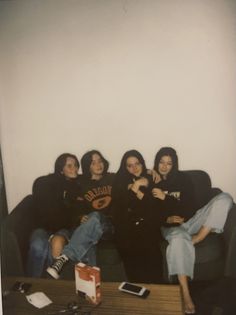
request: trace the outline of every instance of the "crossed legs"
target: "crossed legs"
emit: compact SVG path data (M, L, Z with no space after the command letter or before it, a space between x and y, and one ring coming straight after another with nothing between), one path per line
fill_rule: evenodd
M183 295L185 310L185 312L190 314L195 312L195 307L190 294L188 283L188 278L193 278L193 271L195 259L195 250L194 245L204 240L208 234L212 231L219 233L223 233L223 228L229 211L232 206L232 199L230 195L226 193L221 193L215 197L206 205L202 208L198 210L194 216L190 220L178 227L166 228L162 228L162 233L165 239L169 242L169 246L167 248L167 259L169 275L177 275Z

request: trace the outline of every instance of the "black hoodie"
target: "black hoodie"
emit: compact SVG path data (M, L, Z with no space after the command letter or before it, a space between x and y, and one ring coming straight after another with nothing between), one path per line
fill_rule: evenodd
M94 180L90 178L84 176L80 176L79 178L81 185L80 196L81 201L82 199L82 204L81 215L87 214L93 211L97 211L109 216L111 215L111 201L112 189L114 177L114 173L105 173L100 180Z
M144 161L139 153L135 150L131 150L124 155L122 159L120 168L115 177L112 193L112 201L113 217L115 228L116 241L119 248L123 250L138 251L143 250L148 247L147 244L156 244L156 241L159 236L159 220L154 214L151 191L153 183L152 177L148 175ZM140 190L145 194L141 200L137 198L136 194L130 189L128 189L128 185L133 183L138 178L128 173L126 169L126 161L129 156L136 157L143 166L143 170L141 176L147 178L149 183L148 187L141 187Z
M80 190L80 186L77 179L72 179L68 180L63 175L54 173L49 175L40 177L36 179L33 185L33 191L34 211L35 223L36 227L45 229L51 232L55 232L63 228L71 228L75 226L78 218L79 212L79 203L76 199L78 194Z
M164 191L166 195L163 201L158 199L158 204L157 206L160 210L161 221L163 225L171 226L165 222L169 216L178 216L183 217L185 221L189 220L195 213L197 209L194 204L194 200L193 187L192 183L188 175L180 171L176 171L174 175L162 181L155 185L155 187L159 188Z
M197 210L195 206L194 199L194 194L193 185L190 179L187 174L182 172L178 170L178 157L174 148L168 147L162 147L157 153L155 159L154 165L154 169L158 172L160 162L163 156L167 156L171 157L172 163L172 168L168 175L167 174L167 179L162 178L162 180L154 186L165 192L166 195L164 200L159 199L155 198L156 207L160 210L161 221L163 225L170 226L175 226L179 224L167 224L166 221L169 216L179 216L184 218L184 221L186 221L192 217Z

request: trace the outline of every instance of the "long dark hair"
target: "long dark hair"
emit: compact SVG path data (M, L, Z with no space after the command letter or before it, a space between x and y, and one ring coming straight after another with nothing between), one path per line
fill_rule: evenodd
M103 156L99 151L95 150L92 150L85 153L81 159L81 163L82 171L83 175L88 178L91 178L92 174L91 176L90 167L92 162L92 158L94 154L95 154L99 155L104 165L104 168L103 175L107 173L109 167L109 163Z
M68 153L64 153L62 154L56 159L54 167L54 173L60 175L61 173L62 172L67 160L67 158L73 158L76 162L78 169L80 166L79 162L76 156L72 154Z
M169 174L168 173L168 177L171 176L172 176L177 172L179 167L178 166L178 157L176 151L171 147L162 147L156 154L154 164L154 170L158 173L159 173L158 170L160 161L163 156L170 156L172 160L173 165L171 170Z
M143 157L140 152L139 152L136 150L128 150L123 156L121 160L120 166L118 172L117 171L117 176L131 177L135 175L130 174L127 169L127 159L130 157L136 157L138 160L142 165L142 174L140 175L146 174L147 170L144 158Z

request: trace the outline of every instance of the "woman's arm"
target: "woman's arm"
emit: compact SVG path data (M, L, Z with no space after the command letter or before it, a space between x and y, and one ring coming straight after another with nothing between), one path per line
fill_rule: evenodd
M153 169L148 169L147 172L147 174L152 176L152 179L155 184L159 183L162 179L161 180L161 176Z
M139 189L142 187L147 187L149 183L147 178L141 177L143 178L137 179L139 180L134 181L134 183L128 185L128 190L131 190L136 196L139 200L142 200L144 196L144 193Z
M159 188L153 188L152 190L152 194L154 198L157 198L161 200L165 200L166 196L166 193L162 190Z
M164 189L158 188L154 188L152 191L153 197L158 200L159 200L159 204L161 209L161 215L165 223L168 217L175 217L175 216L179 217L184 218L184 222L185 221L192 217L195 212L194 203L194 198L192 182L190 180L185 174L180 174L177 179L175 185L168 187L168 182L163 184Z
M169 224L182 224L184 222L184 218L183 218L179 216L169 216L168 218L167 216L166 223Z

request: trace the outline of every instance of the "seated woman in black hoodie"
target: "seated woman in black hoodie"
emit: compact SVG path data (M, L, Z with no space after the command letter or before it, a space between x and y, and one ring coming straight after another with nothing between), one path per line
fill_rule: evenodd
M194 203L194 196L193 185L189 177L183 172L179 171L178 166L178 157L175 150L170 147L163 147L156 153L154 168L161 176L161 180L153 190L153 195L159 203L159 209L161 209L162 234L169 244L166 251L166 256L168 267L168 271L169 275L177 275L183 295L185 313L191 314L195 314L195 306L190 294L188 283L188 278L193 278L195 257L195 250L194 245L200 242L211 232L222 233L227 216L229 211L232 206L232 198L229 194L222 192L213 198L205 205L198 210Z
M28 256L27 271L28 276L35 277L40 277L42 274L46 266L51 264L54 258L60 254L62 249L69 239L71 234L72 229L76 224L78 213L79 202L77 200L77 196L79 192L80 188L78 181L78 176L79 162L76 156L68 153L64 153L57 158L55 164L55 170L53 174L42 176L36 179L33 185L33 193L35 228L31 236L30 245Z
M112 193L113 215L115 230L115 234L117 245L123 260L128 278L128 280L133 282L154 283L160 282L161 276L161 256L159 248L159 221L157 211L153 211L151 190L153 186L153 181L152 176L148 175L144 159L140 153L134 149L125 153L121 161L120 167L115 177Z
M79 223L77 227L75 228L69 241L55 260L51 266L47 268L47 272L55 279L58 279L63 271L64 267L69 261L75 263L82 262L92 266L96 266L96 245L100 239L110 239L113 235L113 228L110 217L111 194L114 175L108 172L109 163L98 150L91 150L83 155L81 162L83 175L78 178L81 184L81 189L79 193L80 206L79 213Z

